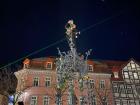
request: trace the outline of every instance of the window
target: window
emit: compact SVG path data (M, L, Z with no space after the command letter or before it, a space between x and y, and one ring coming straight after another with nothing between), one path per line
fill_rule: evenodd
M138 79L138 77L137 73L133 73L135 79Z
M121 105L120 100L115 99L117 100L115 101L116 105Z
M92 78L90 81L89 79L89 84L90 88L94 88L94 80Z
M134 93L133 92L132 89L127 89L127 93L130 94Z
M72 94L69 94L68 97L68 105L74 104L74 98ZM71 95L72 95L72 96L71 97Z
M45 86L48 87L51 85L51 78L50 77L46 77Z
M62 105L62 98L57 96L56 99L56 104L58 105Z
M69 79L68 83L69 81L69 84L73 85L73 79Z
M31 99L31 104L29 105L37 105L37 97L36 96L32 96Z
M29 68L29 64L24 64L24 68Z
M70 95L68 95L68 105L71 104L70 101Z
M43 105L49 105L49 97L48 96L44 96L43 103Z
M93 65L89 65L89 68L88 68L90 72L93 72Z
M46 69L52 69L52 62L47 62L46 67Z
M84 105L84 97L80 97L79 100L79 105Z
M103 97L102 98L103 105L107 105L107 97L105 96Z
M100 85L101 90L103 88L105 88L105 81L103 80L101 80L99 85Z
M118 86L115 84L114 83L113 89L114 93L118 93Z
M131 63L131 67L134 68L137 66L133 63Z
M129 72L124 72L124 78L129 78L128 73Z
M91 101L91 105L96 105L96 97L97 96L93 95L92 95L91 99L92 97Z
M115 78L119 78L118 73L119 72L114 72L114 76Z
M34 78L33 86L39 86L39 78L37 77Z

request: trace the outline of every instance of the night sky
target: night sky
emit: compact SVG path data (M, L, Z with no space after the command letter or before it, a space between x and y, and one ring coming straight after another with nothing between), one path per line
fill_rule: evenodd
M30 1L22 0L3 0L3 2L0 2L0 62L0 66L7 64L11 62L27 55L35 51L45 47L65 37L65 30L64 26L69 19L73 19L77 27L80 31L85 30L80 35L77 41L77 51L83 53L89 49L93 50L90 58L95 59L118 60L127 60L133 58L140 61L140 4L136 1L140 0L58 0L60 1L46 0L43 1L39 0L34 0ZM66 41L60 43L41 52L30 57L29 58L41 57L46 56L57 56L57 46L63 51L68 51L68 45Z

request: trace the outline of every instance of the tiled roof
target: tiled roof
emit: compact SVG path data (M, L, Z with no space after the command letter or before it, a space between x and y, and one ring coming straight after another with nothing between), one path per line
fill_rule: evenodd
M119 72L119 77L123 77L121 75L121 70L123 65L127 63L127 61L122 61L106 60L94 60L90 59L87 61L89 65L93 65L93 72L98 73L106 73L113 74L113 71L116 70ZM32 69L32 68L35 69L39 69L43 70L47 69L44 67L47 65L44 65L48 62L52 62L53 66L52 70L53 69L54 71L56 67L55 65L56 57L41 57L43 58L39 58L31 59L29 63L29 68Z

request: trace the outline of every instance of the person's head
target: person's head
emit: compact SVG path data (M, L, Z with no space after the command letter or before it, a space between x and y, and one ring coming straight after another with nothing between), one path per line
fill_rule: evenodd
M18 102L18 105L24 105L23 101L19 101L21 102Z

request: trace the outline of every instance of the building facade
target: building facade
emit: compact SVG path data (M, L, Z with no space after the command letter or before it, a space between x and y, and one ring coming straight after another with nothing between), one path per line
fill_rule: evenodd
M118 61L92 60L88 60L88 79L83 82L83 87L82 92L79 83L79 79L78 79L67 81L67 84L73 84L74 88L74 93L75 105L140 105L140 68L139 63L132 59L128 61ZM18 91L22 91L22 93L19 98L19 101L23 101L25 105L56 105L56 95L58 91L56 87L57 83L56 70L56 58L52 57L48 57L46 58L42 58L30 59L32 60L26 59L23 63L23 69L18 71L15 73L17 78L18 78L18 84L17 89ZM69 91L67 86L63 92L62 97L60 104L61 105L69 105ZM78 72L76 75L78 76Z
M23 63L23 69L16 72L15 74L18 79L18 84L17 89L18 91L22 91L22 93L19 98L19 101L23 101L25 105L56 105L56 95L58 91L56 87L57 83L56 72L56 67L55 63L56 59L53 57L46 57L48 58L44 58L30 59L32 60L26 59ZM65 82L68 84L73 84L74 88L74 95L75 105L114 105L111 80L111 73L109 70L107 65L103 62L88 60L88 79L83 82L83 86L82 91L79 85L79 79L72 80ZM63 92L62 97L60 104L61 105L69 105L69 101L70 97L69 96L68 88L67 86ZM76 74L78 78L78 73L76 73Z
M116 67L112 70L113 74L112 82L114 97L114 101L116 105L140 105L140 67L139 65L135 60L131 59L131 60L122 65L123 66L118 66Z

